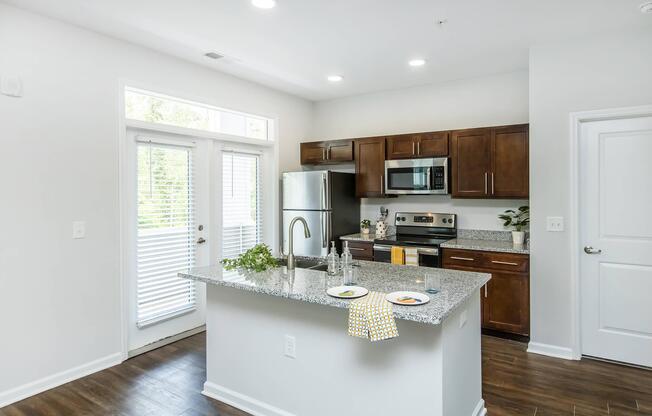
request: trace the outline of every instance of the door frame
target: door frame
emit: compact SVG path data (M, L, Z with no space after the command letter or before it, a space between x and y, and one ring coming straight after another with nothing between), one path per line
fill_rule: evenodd
M580 232L580 154L579 149L583 123L605 120L652 116L652 105L637 106L575 112L570 114L570 168L571 178L570 197L571 207L569 216L571 253L571 298L572 302L571 331L572 338L571 351L571 358L577 360L582 359L581 327L582 323L581 304L581 263L580 258L582 254Z
M129 224L130 212L129 197L131 175L127 171L129 161L128 146L128 129L146 130L155 133L193 137L210 140L210 157L214 157L218 148L225 143L233 143L233 145L255 146L263 150L269 159L269 167L273 173L268 178L269 197L265 202L270 205L272 221L268 230L273 230L269 240L278 242L280 237L279 223L280 209L280 183L279 118L278 114L256 113L272 121L272 133L271 140L265 141L237 136L174 126L139 121L126 118L125 97L125 88L130 87L137 88L209 105L224 108L224 104L209 98L172 90L160 86L124 78L119 78L117 82L116 106L118 125L117 137L118 161L117 165L118 175L117 191L118 197L118 226L116 232L118 236L119 266L120 350L122 363L129 358L129 278L131 271L129 259ZM216 198L217 187L215 183L216 165L214 161L208 165L209 183L209 190ZM209 215L214 215L215 198L209 196ZM219 245L212 243L209 252L210 257L216 254ZM212 234L214 227L210 227L208 235L211 241L219 236ZM230 110L249 113L240 109Z

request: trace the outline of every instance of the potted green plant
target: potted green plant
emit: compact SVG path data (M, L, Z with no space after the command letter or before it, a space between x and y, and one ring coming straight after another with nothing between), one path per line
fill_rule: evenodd
M504 220L504 227L511 227L514 229L512 232L513 243L517 245L523 245L525 238L525 231L530 221L529 210L529 206L522 206L515 210L506 210L503 214L499 215L499 219Z
M369 219L363 219L360 223L360 228L362 233L365 234L369 234L370 230L371 222Z

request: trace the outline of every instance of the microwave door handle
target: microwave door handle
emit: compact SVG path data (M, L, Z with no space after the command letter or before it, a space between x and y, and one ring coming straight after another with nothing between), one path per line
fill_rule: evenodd
M430 190L434 190L435 188L434 180L432 176L432 169L433 168L429 167L427 169L427 183L429 187Z

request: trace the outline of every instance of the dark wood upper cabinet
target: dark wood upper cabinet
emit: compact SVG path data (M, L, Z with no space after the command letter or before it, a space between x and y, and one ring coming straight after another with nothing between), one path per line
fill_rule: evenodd
M492 166L491 149L491 129L484 128L456 131L452 132L451 141L451 162L452 196L459 198L480 198L489 197L489 175Z
M449 148L449 132L433 132L431 133L408 134L391 136L387 137L387 160L429 157L443 157L448 156Z
M419 140L417 148L417 153L419 157L444 157L449 155L449 132L434 132L430 133L426 133L420 134Z
M300 147L301 165L329 164L353 161L353 140L339 140L301 143Z
M418 141L418 136L410 134L404 135L387 136L387 160L414 158L416 157L416 144Z
M527 198L529 194L529 153L528 124L520 125L453 131L451 137L451 155L452 197L457 198Z
M361 197L381 197L385 195L384 190L384 179L385 147L386 141L385 137L374 137L370 138L356 139L354 143L355 166L356 180L356 196Z
M491 182L491 187L492 195L496 197L511 197L516 198L521 197L526 199L529 195L529 150L528 125L519 125L493 129L492 146L493 162Z

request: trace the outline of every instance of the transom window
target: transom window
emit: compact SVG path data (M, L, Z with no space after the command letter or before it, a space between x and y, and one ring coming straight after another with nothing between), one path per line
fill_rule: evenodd
M272 120L265 117L223 109L204 104L173 97L149 91L127 87L125 87L125 105L126 117L129 119L186 128L267 141L273 140Z

